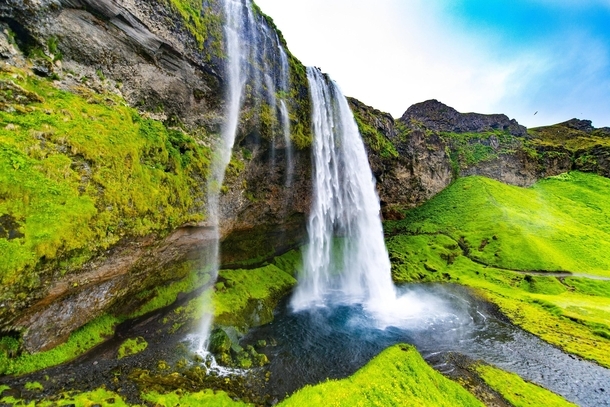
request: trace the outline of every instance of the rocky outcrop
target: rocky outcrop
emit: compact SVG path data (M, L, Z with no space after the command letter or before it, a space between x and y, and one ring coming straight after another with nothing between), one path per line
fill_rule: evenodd
M435 100L431 100L411 106L399 120L395 120L389 115L367 106L352 98L350 103L369 153L369 160L376 178L384 218L391 219L401 215L392 207L417 206L431 198L450 184L456 177L478 175L489 177L511 185L530 186L541 178L554 175L574 169L586 169L585 165L572 164L577 154L560 145L549 145L532 140L525 127L501 114L485 115L474 113L463 114ZM395 154L379 154L380 138L394 146ZM598 150L587 150L588 154L596 151L596 159L589 162L605 162L604 149ZM374 132L376 137L365 136Z
M222 129L226 106L224 91L226 82L222 3L215 0L203 1L200 15L186 16L168 1L120 0L8 0L0 3L0 57L9 66L16 66L52 82L56 88L71 91L81 89L98 94L113 94L138 109L142 117L153 119L192 137L203 147L214 146ZM292 88L288 102L293 128L298 130L299 146L286 145L279 125L266 122L260 113L261 103L253 101L257 96L251 88L245 97L232 160L220 198L220 226L222 263L235 266L254 258L261 262L302 242L304 237L304 221L310 202L310 172L308 94L302 64L288 53ZM96 253L84 265L65 276L41 259L37 280L15 296L15 300L0 309L0 330L23 332L26 350L37 351L49 348L63 341L70 332L139 292L174 279L170 274L156 280L149 277L196 252L205 253L210 246L209 225L205 221L173 230L161 230L144 238L125 234L120 242L108 251ZM266 46L258 49L249 74L261 76L262 62L270 48ZM0 232L14 239L21 233L5 216ZM256 18L261 30L275 34L275 28L265 16L257 12ZM205 173L193 174L202 189L192 193L198 197L207 186ZM206 202L198 198L190 211L205 214ZM275 81L280 77L279 67L271 64L265 73ZM289 148L294 168L286 168Z
M456 110L436 100L430 100L410 106L400 119L400 121L409 127L422 127L431 131L439 133L447 132L452 133L462 133L471 132L478 133L497 130L516 136L525 136L527 132L526 128L518 124L514 119L509 119L505 114L493 114L487 115L476 113L460 113Z

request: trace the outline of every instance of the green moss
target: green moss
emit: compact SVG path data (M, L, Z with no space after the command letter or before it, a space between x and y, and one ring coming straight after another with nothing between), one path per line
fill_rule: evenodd
M309 83L307 77L306 67L295 57L288 51L287 52L290 70L290 81L291 87L290 94L291 106L290 110L291 134L291 139L294 145L300 150L309 148L313 143L313 136L311 124L311 102L309 92Z
M94 255L116 243L125 235L138 236L166 232L185 222L202 220L195 209L202 204L204 192L198 180L208 172L210 151L180 130L167 128L160 122L143 118L120 99L112 95L97 95L84 88L74 88L72 92L55 89L51 83L29 75L24 71L0 72L0 80L12 91L1 96L8 108L0 110L0 200L0 216L9 216L18 223L17 238L10 239L0 236L0 250L4 256L0 269L0 278L4 286L9 287L1 296L3 301L10 301L17 292L38 288L41 283L38 271L42 263L67 273L75 270Z
M104 388L100 388L93 391L82 393L72 392L64 393L60 399L52 401L45 400L27 403L26 401L16 399L12 397L8 397L0 398L0 401L7 404L31 407L35 406L40 407L70 406L81 407L89 407L97 405L104 407L126 407L130 406L119 395Z
M460 385L446 378L429 366L411 345L396 345L387 349L350 377L342 380L330 380L324 383L303 388L278 405L283 407L292 406L432 406L483 406L480 402Z
M145 350L148 346L147 341L142 337L132 338L128 339L122 343L118 350L117 357L119 359L137 354Z
M168 407L187 406L199 406L222 407L232 407L249 406L250 404L232 400L225 392L219 391L215 392L211 390L206 390L196 393L190 393L174 392L166 394L152 393L147 393L143 394L142 398L147 401L156 405Z
M10 358L0 353L0 367L4 367L0 374L15 375L28 373L43 369L51 366L55 366L70 360L80 355L94 346L102 342L108 337L113 334L115 325L121 321L111 316L102 316L88 323L71 334L68 341L48 351L34 354L29 354L25 353L15 358Z
M275 257L272 262L275 266L287 273L293 276L297 276L303 266L303 255L301 250L295 249L297 250L292 250L280 256Z
M44 388L42 384L38 382L27 382L24 386L25 389L31 391L40 391L44 390Z
M441 133L440 136L448 145L450 150L449 155L453 165L456 169L465 168L498 158L502 154L512 154L516 149L524 147L522 141L518 138L502 131L497 130L478 133ZM489 140L493 137L497 144L494 148Z
M381 157L386 158L398 157L398 153L395 147L387 137L377 129L367 123L367 121L363 118L358 110L353 109L354 117L363 140L368 147L373 151L379 154Z
M544 180L528 189L513 187L480 177L462 178L421 207L405 212L405 220L385 223L386 231L392 235L386 241L392 264L393 279L398 282L425 281L451 281L477 288L486 297L497 304L511 320L531 332L569 352L594 360L605 366L610 366L610 358L606 351L610 343L603 333L610 330L610 282L580 277L559 278L550 276L527 274L527 270L572 271L608 278L608 233L610 225L604 214L610 208L606 197L610 190L610 180L595 175L573 172L568 175Z
M610 139L598 129L590 133L570 127L564 123L554 125L528 129L529 134L532 139L531 141L534 145L544 147L561 147L573 152L580 150L587 150L597 146L610 147Z
M215 323L226 326L234 326L242 330L248 327L265 324L272 320L273 310L278 301L289 291L296 282L292 276L274 265L267 266L255 269L221 270L218 277L219 281L224 283L225 288L214 293L213 301L215 316Z
M575 404L568 402L564 398L553 393L537 385L525 381L517 375L488 365L480 365L476 369L483 380L493 389L502 395L511 405L516 407L541 406L555 407L568 406L575 406Z
M163 0L171 6L181 17L183 23L188 30L195 39L198 45L201 50L211 51L210 55L219 57L222 56L222 19L220 15L216 14L211 6L215 4L215 0L209 0L205 2L194 0Z

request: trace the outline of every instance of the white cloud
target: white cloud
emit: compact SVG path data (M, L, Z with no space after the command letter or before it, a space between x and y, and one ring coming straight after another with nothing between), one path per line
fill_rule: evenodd
M319 66L336 80L346 95L353 96L370 105L399 117L411 104L435 98L461 111L474 111L484 113L504 113L529 126L555 123L559 117L566 120L574 116L593 119L603 109L590 107L580 114L573 105L588 97L605 98L592 88L601 68L608 70L607 53L583 33L571 33L568 43L564 38L548 44L542 38L539 43L507 47L505 40L492 31L473 31L458 25L451 15L450 2L379 0L373 5L365 0L308 0L307 4L275 0L257 0L262 10L272 16L285 37L292 52L306 64ZM580 61L589 67L590 79L583 79L583 73L573 69ZM578 81L581 85L566 83L563 93L559 81ZM609 125L608 120L604 124L600 116L597 125ZM566 103L559 103L562 97Z

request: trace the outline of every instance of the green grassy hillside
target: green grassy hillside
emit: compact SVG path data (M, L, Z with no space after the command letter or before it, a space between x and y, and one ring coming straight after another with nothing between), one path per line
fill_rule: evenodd
M209 164L210 151L179 128L167 128L163 123L143 117L115 95L94 93L85 87L76 86L69 91L57 89L50 80L37 78L28 72L5 66L0 71L0 217L0 252L4 255L0 267L0 282L13 290L2 291L2 300L10 300L21 291L38 287L41 283L37 270L50 262L56 272L63 274L74 270L98 251L108 248L126 235L137 236L155 232L163 233L187 221L201 219L202 215L194 209L202 206L203 192L199 181L206 174Z
M610 366L610 263L610 200L610 180L595 175L574 172L543 180L528 189L510 186L483 177L472 177L460 179L423 206L407 212L404 220L386 222L387 244L393 266L393 276L396 282L422 281L452 281L473 287L499 306L514 322L551 343L606 366ZM540 275L530 271L572 272L576 275Z

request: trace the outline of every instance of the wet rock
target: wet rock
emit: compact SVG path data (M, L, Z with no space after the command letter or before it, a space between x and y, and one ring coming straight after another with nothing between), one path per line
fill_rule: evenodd
M232 346L232 341L223 329L216 329L210 334L209 345L209 349L212 353L216 354L220 354L225 353L230 351Z

